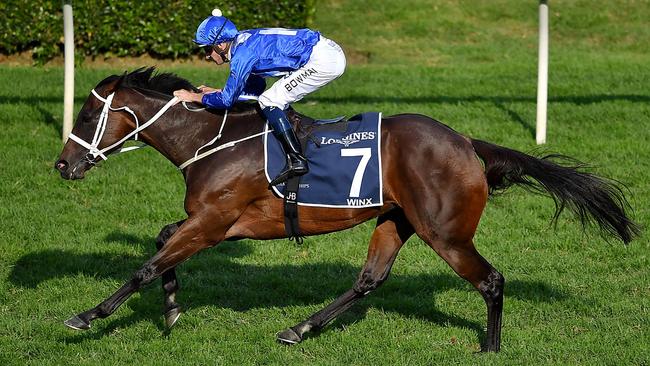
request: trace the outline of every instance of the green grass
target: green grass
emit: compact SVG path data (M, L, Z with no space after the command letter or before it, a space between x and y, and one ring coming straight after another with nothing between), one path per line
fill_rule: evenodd
M0 157L0 364L287 364L570 364L647 365L650 361L650 242L646 235L626 247L582 231L576 219L563 214L556 228L548 224L554 208L551 200L516 189L490 200L476 235L477 249L507 277L502 348L499 354L475 355L484 334L486 310L480 295L461 279L418 238L411 239L399 254L388 282L320 333L291 348L275 343L275 333L306 318L349 288L363 264L372 221L345 232L310 238L301 247L287 241L246 241L224 244L199 254L179 267L179 301L186 311L170 334L164 330L160 281L132 297L110 318L96 321L88 332L72 332L61 321L100 302L118 287L155 252L153 240L162 226L183 217L183 179L173 166L151 149L113 157L78 182L63 181L51 168L61 150L62 68L0 67ZM503 0L493 7L467 1L443 1L434 7L415 0L404 2L333 1L320 5L315 24L353 53L371 52L367 62L350 65L344 77L295 106L301 111L321 117L377 110L387 113L416 112L434 116L462 133L525 151L534 150L535 90L536 86L535 5ZM648 28L640 26L650 11L647 1L620 1L590 9L586 1L552 1L552 42L548 150L568 154L593 165L596 173L625 182L636 220L646 228L650 222L650 113ZM79 109L92 87L104 77L121 69L77 69L75 108ZM207 65L169 68L197 84L223 82L225 70L215 71ZM388 25L412 35L397 43L414 44L412 54L398 48L400 58L392 58L385 48L395 43ZM426 20L442 25L427 49L428 37ZM515 32L525 28L526 38L513 39Z
M332 0L319 2L316 18L316 27L322 30L328 37L341 41L348 54L358 61L379 64L428 65L437 66L468 62L478 64L509 62L524 58L535 58L538 45L538 2L505 0L480 1L472 0L414 0L402 1L350 0ZM625 0L595 2L587 0L557 0L550 3L549 18L553 61L565 57L568 53L586 58L602 56L604 53L636 58L647 53L650 34L647 20L650 16L650 3L646 0Z

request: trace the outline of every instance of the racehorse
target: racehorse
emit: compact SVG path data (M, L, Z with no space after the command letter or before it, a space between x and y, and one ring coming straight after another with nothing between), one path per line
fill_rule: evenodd
M367 259L353 287L327 306L300 323L277 334L278 341L288 344L299 343L309 331L320 329L384 282L401 247L414 233L431 247L460 276L472 284L483 297L487 306L487 333L481 351L500 351L504 278L475 248L473 238L489 194L516 184L550 196L555 203L554 221L566 206L579 217L583 226L594 222L603 233L629 243L641 230L625 213L629 206L619 184L585 171L577 161L561 155L537 157L462 135L432 118L415 114L401 114L383 118L381 128L383 207L343 208L299 207L301 233L315 235L343 230L374 218L377 222L369 244ZM72 329L89 329L93 320L109 316L136 291L162 275L166 326L172 327L181 313L175 296L179 288L175 272L176 266L199 251L225 241L245 238L265 240L286 237L283 218L283 202L268 189L263 164L263 139L259 137L266 122L257 104L238 105L230 111L216 110L188 111L188 107L175 103L172 92L178 89L197 90L190 82L172 74L155 74L152 67L109 77L100 82L86 100L78 116L70 138L54 166L64 179L79 179L101 159L120 149L125 141L136 137L157 150L178 167L195 156L200 148L217 140L229 142L216 152L181 168L186 183L185 208L188 218L164 227L156 239L157 253L142 265L122 287L98 305L67 320L65 324Z

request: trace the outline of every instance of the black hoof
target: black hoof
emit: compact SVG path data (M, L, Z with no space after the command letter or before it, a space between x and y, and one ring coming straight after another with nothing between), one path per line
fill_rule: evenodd
M293 329L289 328L277 334L276 337L278 341L279 342L283 344L290 345L296 344L302 341L302 337L296 333Z
M86 322L77 316L76 315L65 321L64 322L65 325L70 328L76 330L86 330L90 329L90 324Z
M181 310L179 306L172 308L169 310L164 314L165 318L165 323L168 329L171 329L174 325L180 316L181 314Z

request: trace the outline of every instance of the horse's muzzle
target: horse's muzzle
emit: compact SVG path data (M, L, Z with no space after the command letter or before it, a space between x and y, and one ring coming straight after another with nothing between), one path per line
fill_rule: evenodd
M81 160L75 164L69 164L65 159L60 159L55 163L54 168L60 172L62 178L67 180L69 179L74 180L79 179L83 179L85 175L85 171L89 169L92 165L85 160Z

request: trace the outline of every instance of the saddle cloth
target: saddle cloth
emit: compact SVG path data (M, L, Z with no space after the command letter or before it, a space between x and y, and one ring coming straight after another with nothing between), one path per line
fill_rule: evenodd
M303 151L309 162L309 173L301 177L300 186L298 193L298 205L334 208L363 208L383 205L380 137L381 125L381 112L367 112L351 118L347 121L330 124L321 124L314 122L309 130L309 137L303 147ZM267 133L264 138L265 156L265 174L269 183L286 165L286 156L279 142L271 133ZM285 184L283 183L272 188L275 194L282 198ZM270 129L267 123L265 131Z

